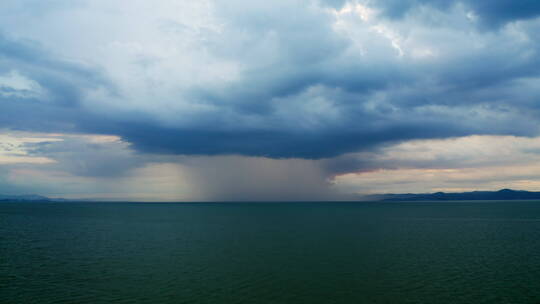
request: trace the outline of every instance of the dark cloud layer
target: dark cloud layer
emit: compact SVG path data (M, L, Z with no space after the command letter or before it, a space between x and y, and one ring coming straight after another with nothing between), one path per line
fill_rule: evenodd
M448 9L456 5L460 4L464 5L473 11L480 18L483 25L490 28L497 28L509 22L526 19L534 18L540 15L540 2L533 0L514 1L510 0L494 0L488 1L466 0L457 1L439 0L376 0L369 2L372 4L383 9L386 15L392 18L401 18L408 13L415 10L420 6L426 6L442 10Z
M337 16L314 2L298 1L271 6L238 1L217 4L217 19L225 25L219 34L208 34L202 43L206 52L221 60L238 63L241 67L235 78L223 82L203 83L176 90L177 95L167 97L177 103L205 109L186 112L162 105L160 97L142 96L144 104L153 105L158 115L138 106L116 107L130 102L130 96L118 88L107 66L97 66L68 60L33 41L0 35L0 74L9 75L13 70L25 79L39 84L40 90L34 92L23 86L0 86L0 127L17 130L108 134L119 135L140 153L203 155L235 154L276 158L328 158L351 152L372 150L385 145L411 139L442 138L475 134L508 134L532 136L538 134L538 79L540 68L537 40L540 28L533 18L540 13L538 1L460 1L478 15L485 29L464 22L463 28L432 29L411 21L421 6L440 11L455 6L457 1L413 1L370 1L370 5L380 8L400 26L410 29L403 41L420 35L419 44L431 43L440 52L433 58L415 59L401 50L397 41L379 27L379 32L360 22L349 24L350 35L339 34L335 27ZM500 27L515 20L530 20L530 24L505 32ZM342 1L325 1L326 5L339 9L346 4ZM486 33L486 27L499 30ZM87 175L100 175L98 171Z

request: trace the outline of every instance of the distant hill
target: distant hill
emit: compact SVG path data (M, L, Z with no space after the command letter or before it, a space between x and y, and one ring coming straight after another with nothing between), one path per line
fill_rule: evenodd
M31 194L33 195L4 195L0 194L0 201L53 201L49 198L44 196Z
M535 192L507 189L503 189L498 191L479 191L455 193L447 193L443 192L416 194L412 193L400 194L377 194L351 198L352 200L373 201L448 201L471 200L540 200L540 192ZM32 194L33 195L4 195L0 194L0 202L51 202L84 201L90 201L83 199L49 198L45 196Z
M540 200L540 192L535 192L507 189L503 189L498 191L479 191L455 193L449 193L441 192L422 194L414 194L410 193L406 194L388 194L372 195L365 197L372 200L385 201L443 201L466 200Z
M77 201L79 200L75 200L60 198L50 198L45 196L33 194L27 195L4 195L0 194L0 202L58 202L73 201Z

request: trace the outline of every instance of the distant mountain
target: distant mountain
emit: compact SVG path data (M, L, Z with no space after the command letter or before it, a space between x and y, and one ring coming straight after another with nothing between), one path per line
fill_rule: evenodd
M0 194L0 201L51 201L53 200L49 198L44 196L32 194L33 195L4 195Z
M440 192L424 194L414 194L410 193L406 194L388 194L372 195L365 197L371 200L386 201L443 201L466 200L540 200L540 192L521 191L519 190L504 189L497 191L479 191L455 193L450 193Z
M76 199L53 198L51 198L45 196L32 194L30 195L4 195L0 194L0 202L63 202L78 201L82 201L84 200Z

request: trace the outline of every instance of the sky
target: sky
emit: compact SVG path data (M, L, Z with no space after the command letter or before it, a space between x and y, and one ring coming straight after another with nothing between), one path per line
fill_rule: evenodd
M513 189L540 190L540 2L536 0L453 1L449 0L278 0L265 2L240 0L151 0L4 0L0 2L0 194L39 194L51 197L145 201L240 201L355 200L365 194Z

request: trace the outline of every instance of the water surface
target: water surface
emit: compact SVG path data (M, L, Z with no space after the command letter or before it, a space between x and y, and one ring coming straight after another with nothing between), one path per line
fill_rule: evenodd
M540 202L417 202L413 203L226 203L217 204L67 203L0 203L0 303L540 303Z

